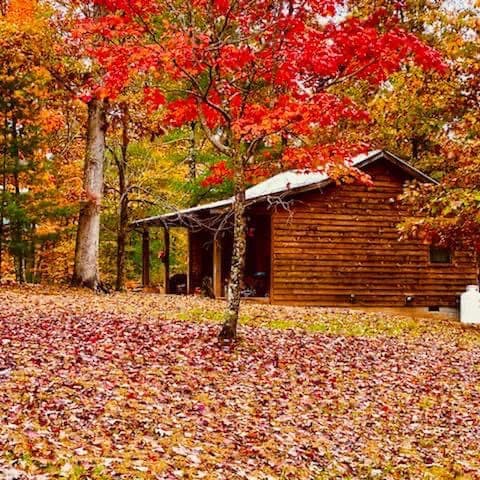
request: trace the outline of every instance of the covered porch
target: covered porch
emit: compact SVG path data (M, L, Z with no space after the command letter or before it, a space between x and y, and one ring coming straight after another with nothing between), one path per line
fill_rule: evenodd
M200 294L214 298L225 298L229 281L233 244L233 229L230 205L222 205L224 201L207 205L203 208L197 207L170 214L138 220L131 225L142 234L142 287L150 288L151 252L150 232L152 228L162 228L164 248L159 257L163 264L163 291L167 294ZM270 296L271 278L271 214L263 209L253 208L246 211L246 256L245 271L242 287L242 297L247 298L260 298L267 302ZM184 228L187 232L187 268L184 274L185 281L179 285L176 280L170 276L170 231L175 228Z

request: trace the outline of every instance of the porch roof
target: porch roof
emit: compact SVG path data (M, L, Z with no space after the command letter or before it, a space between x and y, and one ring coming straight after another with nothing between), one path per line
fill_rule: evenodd
M246 190L246 200L248 205L263 201L267 201L273 197L286 196L322 187L332 181L326 173L321 172L297 170L290 170L274 176ZM221 200L171 212L166 214L140 219L131 223L131 227L164 226L176 226L188 225L193 219L227 212L234 202L234 196ZM352 166L361 169L380 159L385 159L403 170L411 176L426 183L437 183L436 181L397 156L385 150L375 150L354 157L351 162Z

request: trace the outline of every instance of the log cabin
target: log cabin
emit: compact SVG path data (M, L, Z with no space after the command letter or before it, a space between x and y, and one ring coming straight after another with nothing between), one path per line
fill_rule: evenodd
M415 180L432 184L436 181L388 151L379 150L355 157L353 165L371 177L373 186L355 183L336 183L324 173L316 172L286 171L246 190L247 247L243 294L275 304L321 306L427 307L434 311L442 307L455 307L458 295L468 284L477 283L477 269L473 254L467 251L452 251L412 239L400 239L397 226L408 214L399 199L406 181ZM188 266L186 292L196 293L209 281L216 297L223 297L228 280L232 250L232 230L231 225L233 197L223 200L136 221L132 226L143 231L144 247L143 284L148 285L149 256L148 233L150 227L163 226L165 234L165 286L168 293L169 228L182 227L188 229Z

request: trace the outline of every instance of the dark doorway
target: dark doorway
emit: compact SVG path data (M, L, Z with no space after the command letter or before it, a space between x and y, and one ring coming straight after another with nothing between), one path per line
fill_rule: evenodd
M252 215L247 220L247 242L245 272L244 279L246 294L251 293L244 296L268 297L270 290L271 249L271 219L269 215Z

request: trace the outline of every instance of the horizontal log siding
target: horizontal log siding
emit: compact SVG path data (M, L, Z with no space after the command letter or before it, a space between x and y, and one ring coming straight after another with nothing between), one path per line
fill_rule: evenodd
M279 209L272 214L272 288L271 295L273 303L332 306L337 305L350 305L350 294L355 295L355 305L388 306L403 306L407 295L414 295L413 306L455 306L456 294L463 291L467 284L476 282L476 270L471 254L456 251L453 255L452 264L431 264L429 258L429 246L417 241L400 241L396 227L406 213L398 201L405 179L404 174L395 167L378 162L367 169L374 181L374 187L370 188L360 185L329 186L323 191L310 192L298 196L290 212Z

